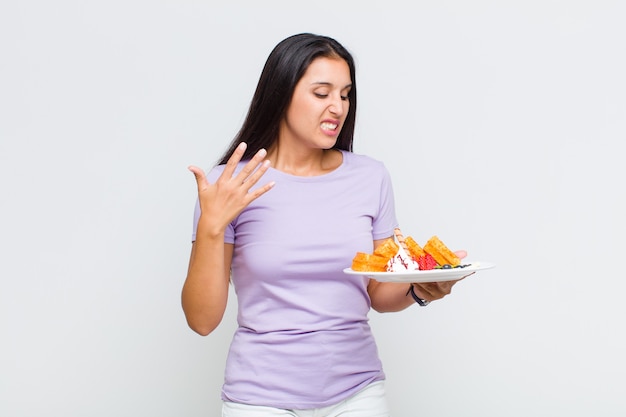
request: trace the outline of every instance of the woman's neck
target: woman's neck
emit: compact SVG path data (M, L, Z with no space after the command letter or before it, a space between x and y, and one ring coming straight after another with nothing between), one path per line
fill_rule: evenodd
M273 168L288 174L305 177L323 175L328 173L336 169L341 165L343 158L341 152L335 149L302 149L298 150L292 149L287 149L276 143L273 147L269 149L267 157L271 162Z

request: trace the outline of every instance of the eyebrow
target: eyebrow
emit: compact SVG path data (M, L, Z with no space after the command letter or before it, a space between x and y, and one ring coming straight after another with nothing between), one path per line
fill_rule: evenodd
M329 82L322 81L319 81L311 83L311 85L318 85L329 86L333 86L333 84ZM344 88L342 89L351 88L353 84L351 83L343 87Z

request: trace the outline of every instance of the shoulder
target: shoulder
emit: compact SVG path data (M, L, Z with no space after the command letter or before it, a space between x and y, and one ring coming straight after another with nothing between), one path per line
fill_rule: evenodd
M346 151L342 151L344 159L344 163L347 168L354 170L368 170L373 173L382 173L386 175L388 173L384 162L374 158L367 155Z

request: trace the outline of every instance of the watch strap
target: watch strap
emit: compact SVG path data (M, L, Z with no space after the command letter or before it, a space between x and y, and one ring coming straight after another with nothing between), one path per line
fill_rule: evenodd
M407 295L410 294L417 304L423 307L428 305L429 303L429 301L422 299L416 294L414 290L414 286L411 284L408 292Z

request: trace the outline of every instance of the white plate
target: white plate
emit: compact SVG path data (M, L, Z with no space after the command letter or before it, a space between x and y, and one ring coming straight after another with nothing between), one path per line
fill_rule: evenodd
M462 265L469 265L462 268L438 269L414 271L388 272L373 272L355 271L350 268L343 269L344 273L352 275L359 275L369 277L381 282L393 282L422 283L458 280L477 271L495 267L495 263L483 262L466 262Z

